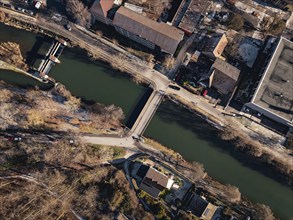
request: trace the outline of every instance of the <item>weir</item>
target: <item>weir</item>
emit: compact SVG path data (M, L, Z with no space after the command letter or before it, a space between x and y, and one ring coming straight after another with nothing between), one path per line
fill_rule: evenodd
M46 59L42 61L38 68L38 72L39 72L41 77L44 77L49 74L49 73L51 69L55 63L60 63L59 58L64 49L67 44L65 40L60 39L59 41L55 41L52 45L48 51L46 55Z

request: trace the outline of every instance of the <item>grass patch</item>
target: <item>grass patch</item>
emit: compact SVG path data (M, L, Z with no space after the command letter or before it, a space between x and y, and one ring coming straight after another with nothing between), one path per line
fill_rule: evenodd
M173 156L178 154L178 153L171 149L165 146L154 140L149 138L145 138L145 144L151 145L151 146L160 151L168 155Z
M108 154L110 158L108 159L115 159L124 157L126 154L126 152L124 148L115 146L108 146L96 144L90 144L89 146L93 148L99 152L97 153L104 154Z

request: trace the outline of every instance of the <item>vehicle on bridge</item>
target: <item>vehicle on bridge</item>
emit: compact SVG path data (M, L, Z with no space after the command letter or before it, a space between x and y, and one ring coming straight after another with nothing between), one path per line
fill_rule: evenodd
M180 87L173 85L169 85L168 87L178 91L180 90Z

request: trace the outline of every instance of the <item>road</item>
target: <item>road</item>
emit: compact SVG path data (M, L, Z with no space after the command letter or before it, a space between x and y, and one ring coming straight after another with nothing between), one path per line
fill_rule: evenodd
M136 149L135 143L137 142L130 136L124 137L119 137L101 136L94 136L82 135L79 137L82 142L97 144L111 146L127 147L131 149Z
M184 101L184 103L195 109L199 112L208 117L209 116L217 120L217 121L219 125L223 126L228 123L227 122L225 118L221 116L222 112L226 112L220 107L215 108L214 105L207 103L207 101L204 97L196 95L179 86L180 85L176 85L181 89L179 91L169 88L166 91L166 95L169 95L180 101Z
M152 93L144 107L140 113L136 121L132 127L131 130L132 135L134 136L138 136L142 135L149 123L156 111L162 100L164 95L162 92L158 91L153 91L153 93Z
M53 32L70 40L74 44L78 45L93 54L98 56L101 59L109 62L115 59L116 55L122 55L123 57L122 67L124 71L133 75L137 75L142 78L151 83L155 93L143 110L143 113L139 116L138 121L132 131L134 134L141 135L157 107L157 105L162 97L158 91L169 95L176 94L175 98L182 99L190 103L198 103L198 108L202 108L206 112L218 118L221 112L214 108L204 100L199 100L199 97L182 88L178 91L168 88L168 86L171 82L168 77L155 70L149 68L146 62L131 54L129 52L105 39L77 25L70 23L72 29L71 33L63 27L63 23L61 22L56 23L48 18L40 17L37 19L29 19L24 15L12 10L2 9L7 13L16 19L31 23L47 31ZM127 139L121 138L111 138L107 141L104 141L103 138L97 137L88 137L88 141L101 144L114 145L119 146L132 145L133 143L132 137ZM182 58L188 45L192 43L196 35L192 35L188 40L184 46L185 50L178 55ZM179 58L176 64L177 68L181 62Z

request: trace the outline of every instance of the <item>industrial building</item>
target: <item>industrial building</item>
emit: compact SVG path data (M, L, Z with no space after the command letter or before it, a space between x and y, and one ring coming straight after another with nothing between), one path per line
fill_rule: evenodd
M261 114L275 121L288 126L293 126L292 121L293 123L293 42L281 37L267 65L265 65L261 73L261 77L254 88L252 93L250 102L246 103L245 106L260 113Z

